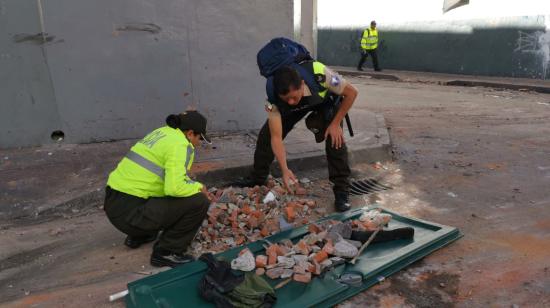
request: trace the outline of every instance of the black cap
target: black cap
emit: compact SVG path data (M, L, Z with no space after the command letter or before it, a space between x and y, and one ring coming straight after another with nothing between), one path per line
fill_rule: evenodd
M178 128L183 131L188 130L193 130L194 133L201 135L202 139L209 143L212 141L206 135L206 131L207 119L201 114L197 111L187 111L178 115L171 115L166 119L166 123L173 128Z

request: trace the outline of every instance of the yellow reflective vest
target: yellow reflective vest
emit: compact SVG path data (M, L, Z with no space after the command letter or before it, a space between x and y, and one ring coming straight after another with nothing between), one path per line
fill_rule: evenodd
M378 42L378 33L376 29L368 28L364 30L363 35L361 41L361 48L365 50L372 50L377 48Z
M176 197L188 197L200 192L203 186L201 183L194 181L187 175L194 160L194 147L188 140L181 130L165 126L155 130L136 143L129 152L120 162L117 167L109 176L107 185L116 190L131 195L142 198L171 196Z

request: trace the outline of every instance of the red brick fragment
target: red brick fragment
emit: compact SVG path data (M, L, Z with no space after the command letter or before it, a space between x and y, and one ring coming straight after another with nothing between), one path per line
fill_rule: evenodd
M304 240L300 240L295 246L295 249L297 253L305 255L309 255L310 249L310 248Z
M295 194L299 196L303 196L307 194L307 192L305 188L298 186L295 190Z
M265 226L261 229L260 234L264 237L266 237L270 235L270 233L267 227Z
M289 222L294 222L295 217L296 219L296 214L293 207L292 206L288 206L285 208L285 212L286 220Z
M243 206L242 211L244 214L249 215L252 213L252 209L249 207L248 203L245 203Z
M257 221L261 221L265 218L265 214L262 211L258 210L254 210L256 211L252 211L250 215L257 218L259 220Z
M314 208L316 206L316 202L313 200L308 200L305 202L305 206L306 205L310 208Z
M269 265L276 264L277 260L277 256L279 255L280 249L277 244L272 244L274 245L270 245L266 251L266 253L268 257L268 263Z
M322 251L326 252L327 254L332 255L334 252L334 246L332 242L333 241L329 239L325 244L322 249Z
M250 216L247 221L247 226L251 229L257 228L259 224L258 219L256 217L252 216Z
M264 274L265 273L265 269L263 268L257 268L255 272L256 274L256 275L260 276Z
M309 273L303 274L294 274L293 279L298 282L305 283L309 283L311 280L311 273L307 272Z
M256 264L256 267L260 268L264 268L267 264L268 260L268 257L264 255L258 255L255 260Z
M308 226L308 230L310 233L314 233L316 234L322 231L320 227L317 225L313 223Z
M245 241L245 237L241 236L237 237L235 241L236 245L242 245Z
M318 252L313 256L313 258L316 262L320 263L327 259L328 258L328 254L324 251L322 250Z

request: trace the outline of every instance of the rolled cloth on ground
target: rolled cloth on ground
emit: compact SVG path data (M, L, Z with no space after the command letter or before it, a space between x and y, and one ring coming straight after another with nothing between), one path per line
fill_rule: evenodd
M391 230L380 230L371 243L376 243L385 242L402 239L412 239L414 236L414 228L409 227L400 228ZM349 239L359 241L363 243L367 241L374 231L352 231L351 238Z

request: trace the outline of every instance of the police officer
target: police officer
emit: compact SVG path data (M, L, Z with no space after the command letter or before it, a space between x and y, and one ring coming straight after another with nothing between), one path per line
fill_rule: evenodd
M104 208L111 223L119 230L127 235L125 245L131 248L137 248L141 245L156 240L159 231L163 231L154 246L150 261L153 266L167 266L174 267L192 261L193 257L184 253L194 237L206 215L210 203L206 186L191 179L188 174L194 159L195 147L200 144L201 139L205 139L207 119L196 111L189 111L182 114L168 116L166 120L167 126L156 129L134 145L108 178Z
M358 66L356 70L363 71L362 67L369 54L372 57L374 70L377 71L381 71L378 62L377 52L378 42L378 33L376 27L376 22L373 20L370 25L370 28L365 29L362 36L361 43L361 57Z
M325 111L334 111L330 119L315 116L311 122L321 119L322 125L317 127L316 141L321 142L325 139L325 147L328 164L329 180L334 184L333 189L335 197L335 208L339 211L347 211L350 207L348 199L350 170L347 149L343 136L342 121L353 104L357 94L355 87L322 63L315 61L307 61L300 64L308 74L313 75L318 86L318 90L309 88L298 70L290 66L283 66L274 72L273 79L275 98L267 102L266 107L268 119L261 129L258 138L254 156L254 167L251 179L254 184L262 184L266 181L272 161L276 157L282 172L282 177L285 187L289 190L291 182L295 182L296 178L287 165L285 148L283 140L296 124L309 113L313 111L308 118L316 114L321 116L328 113ZM334 97L339 95L344 97L337 110L333 108Z

